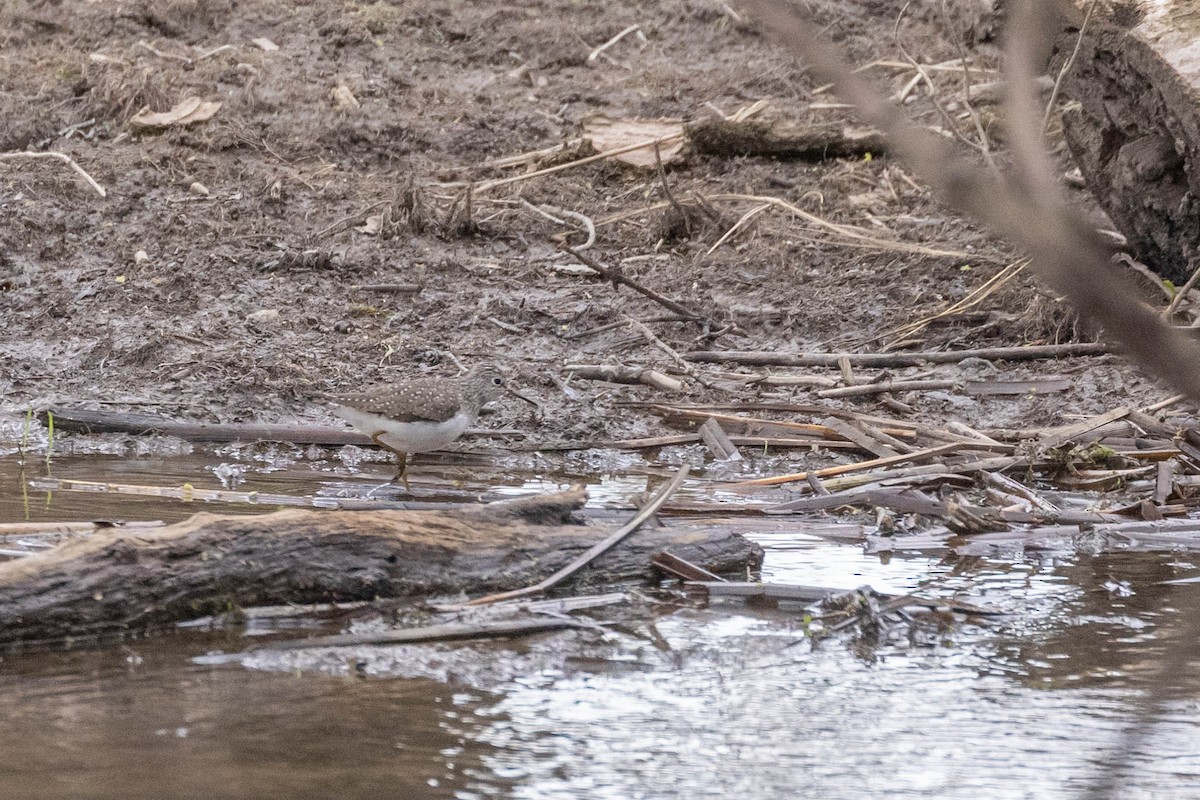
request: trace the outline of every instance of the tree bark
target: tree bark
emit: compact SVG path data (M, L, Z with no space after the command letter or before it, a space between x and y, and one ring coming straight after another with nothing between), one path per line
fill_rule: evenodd
M72 542L35 556L0 564L0 644L67 639L150 629L201 616L253 606L489 593L532 584L568 563L607 534L604 529L566 522L570 509L583 504L582 490L530 501L481 507L479 511L328 511L288 510L257 516L231 516L202 513L176 525L150 531L115 531ZM735 534L713 527L680 526L642 530L596 561L580 579L592 585L649 578L651 557L664 549L715 572L744 570L761 565L762 549Z
M1178 2L1155 10L1146 1L1112 6L1098 5L1062 88L1079 105L1063 113L1064 130L1068 145L1091 191L1140 259L1177 284L1187 280L1200 249L1200 209L1197 204L1200 175L1196 168L1200 144L1200 72L1196 68L1195 52L1200 48L1200 31L1194 23L1192 5ZM1079 34L1075 30L1059 40L1061 57L1069 57Z

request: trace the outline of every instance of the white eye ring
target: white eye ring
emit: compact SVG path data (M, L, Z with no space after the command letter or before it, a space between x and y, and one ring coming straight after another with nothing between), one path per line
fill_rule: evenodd
M492 378L492 383L496 386L502 386L504 382L502 377L497 376Z

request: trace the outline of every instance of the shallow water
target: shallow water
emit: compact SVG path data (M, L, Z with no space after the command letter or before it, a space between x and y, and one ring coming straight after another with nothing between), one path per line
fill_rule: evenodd
M1041 553L1006 559L867 555L855 544L836 544L774 520L737 523L768 550L763 579L952 597L1006 611L998 620L917 625L881 641L845 637L812 644L797 613L727 603L642 617L624 633L569 632L513 641L257 653L239 663L207 664L206 653L243 651L268 630L191 632L90 650L8 656L0 666L0 771L5 797L49 798L539 798L809 797L816 798L1065 798L1077 796L1098 764L1115 758L1133 765L1136 776L1122 797L1200 797L1199 681L1178 697L1137 753L1118 749L1138 692L1145 688L1182 608L1194 608L1200 585L1163 587L1160 581L1200 574L1190 555ZM310 463L207 453L55 458L54 477L169 485L187 481L218 488L221 463L244 466L242 488L293 493L367 483L342 461ZM69 492L22 491L15 457L0 458L0 519L178 519L196 509L178 502ZM646 478L633 473L592 483L595 502L616 504L646 487ZM453 463L420 471L462 491L490 491L479 471ZM566 486L571 475L526 474L495 493ZM30 464L26 476L44 474L44 465Z

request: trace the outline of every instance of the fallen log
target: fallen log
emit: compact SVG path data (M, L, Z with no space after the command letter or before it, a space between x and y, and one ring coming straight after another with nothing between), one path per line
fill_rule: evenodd
M103 532L20 560L0 564L0 645L77 639L109 634L147 631L208 614L221 614L249 606L337 602L505 591L533 583L563 567L607 535L608 529L570 523L571 511L582 506L586 493L579 490L468 510L432 511L332 511L286 510L258 516L196 515L186 521L159 529ZM761 565L762 549L725 528L678 525L639 532L595 561L576 581L593 586L651 578L651 558L665 548L714 572L744 571Z
M1200 153L1200 105L1195 101L1200 88L1194 53L1200 45L1192 4L1155 4L1140 0L1131 3L1097 6L1062 87L1075 103L1062 115L1066 141L1089 189L1140 258L1163 276L1181 285L1191 273L1200 250L1200 227L1196 223L1195 196L1200 180L1197 158ZM1069 59L1078 38L1077 30L1059 39L1060 51Z

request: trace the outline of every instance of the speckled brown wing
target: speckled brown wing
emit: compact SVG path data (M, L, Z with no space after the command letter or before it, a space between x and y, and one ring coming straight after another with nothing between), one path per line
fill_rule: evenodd
M331 397L332 402L368 413L381 415L401 422L415 422L422 421L436 423L447 421L461 410L459 393L454 385L448 385L444 379L419 379L397 386L384 386L357 393L350 393Z

